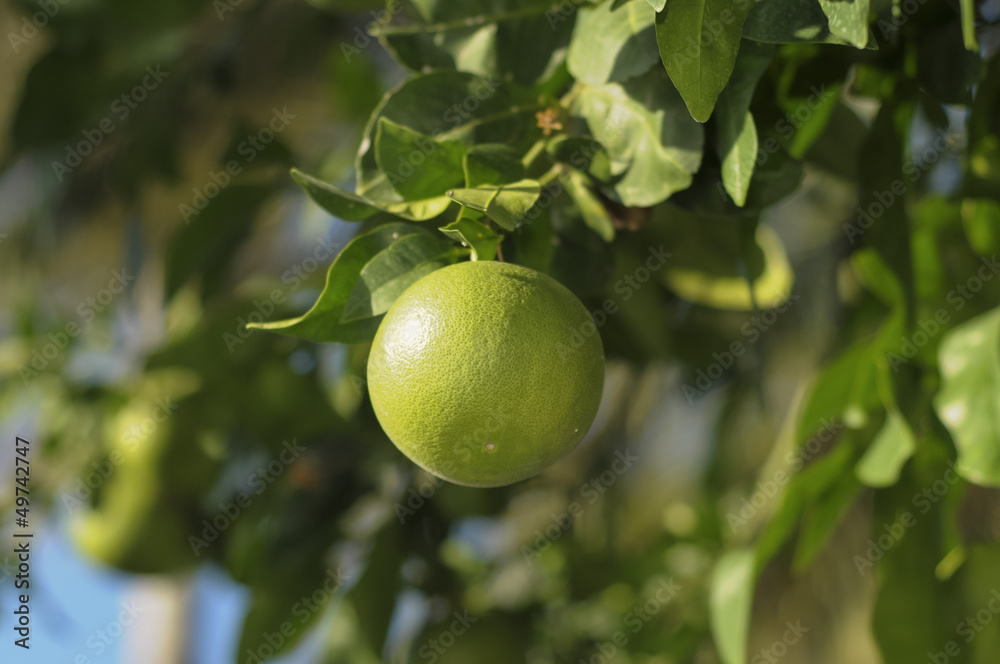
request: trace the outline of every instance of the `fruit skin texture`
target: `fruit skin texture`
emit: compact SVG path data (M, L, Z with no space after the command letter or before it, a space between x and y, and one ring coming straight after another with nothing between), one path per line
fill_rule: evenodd
M503 486L531 477L571 451L585 435L596 415L604 383L604 358L602 344L586 308L568 289L542 273L520 266L489 261L458 263L433 272L409 287L390 308L376 333L368 363L369 392L375 413L386 434L405 455L432 474L457 484L479 487Z

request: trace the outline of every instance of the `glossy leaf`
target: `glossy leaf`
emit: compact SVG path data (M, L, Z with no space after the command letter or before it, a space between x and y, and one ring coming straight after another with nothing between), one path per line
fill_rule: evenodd
M406 200L434 198L443 195L445 190L463 181L463 163L466 148L458 141L438 141L382 117L379 122L375 140L375 154L378 167L393 188Z
M504 229L513 231L538 199L541 189L538 181L527 179L507 185L485 185L474 188L455 189L448 192L449 197L462 205L484 213Z
M661 59L671 79L683 98L692 117L701 123L707 121L732 72L740 46L743 24L753 4L750 0L675 0L666 4L664 9L656 15L656 35Z
M573 102L572 112L586 120L592 135L604 145L610 158L612 174L622 176L614 183L614 189L625 206L649 207L663 201L672 194L688 187L701 162L703 129L686 114L680 97L663 74L654 70L648 74L622 85L615 83L595 87L583 86Z
M445 235L470 247L472 251L472 260L493 260L496 255L498 246L502 238L478 221L469 218L461 217L459 219L439 229Z

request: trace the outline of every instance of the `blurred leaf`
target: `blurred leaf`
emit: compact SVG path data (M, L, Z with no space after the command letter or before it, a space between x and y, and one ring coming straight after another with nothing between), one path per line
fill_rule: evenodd
M820 5L828 20L828 28L833 35L841 38L857 48L864 48L867 44L869 36L868 24L869 0L819 0Z
M961 204L961 217L969 243L977 254L988 255L1000 252L1000 202L984 198L967 198Z
M656 37L662 62L671 79L683 98L692 117L701 123L708 120L719 96L730 77L739 51L743 24L753 4L748 0L690 0L686 2L667 2L663 10L656 15Z
M188 223L171 238L166 260L166 294L169 299L190 279L200 275L203 291L210 295L223 279L231 261L251 231L255 217L263 205L276 191L270 187L232 184L220 191L216 197L211 199L197 215L189 218Z
M751 549L737 549L726 553L718 560L712 574L710 596L711 622L712 632L721 661L725 664L744 664L746 658L747 642L756 576L755 555Z
M327 274L326 285L313 307L300 317L282 321L247 325L247 329L263 329L321 342L355 343L372 339L381 320L380 316L347 321L343 320L347 307L364 269L375 257L406 236L418 234L430 235L429 231L414 225L402 223L394 223L381 226L366 234L356 237L340 253L331 265Z
M958 452L957 467L960 473L971 482L985 486L1000 487L1000 309L995 309L954 328L943 338L939 352L942 388L933 401L939 417L951 434Z
M604 145L611 160L612 174L622 176L613 186L624 205L631 207L648 207L663 201L672 194L688 187L701 162L703 139L703 129L684 113L682 100L660 71L654 70L642 77L632 79L623 85L615 83L595 87L583 86L574 100L571 111L586 120L592 135Z
M463 161L465 157L464 145L455 141L437 141L383 117L379 120L375 143L375 155L380 170L395 190L407 200L425 199L443 195L445 190L463 181Z
M567 57L567 65L571 74L578 80L591 85L602 85L609 82L622 82L646 72L659 60L654 27L656 14L644 0L630 0L618 6L610 2L605 2L592 6L583 5L577 10L578 16Z
M577 205L586 225L599 235L607 242L612 242L615 234L614 227L608 211L603 204L589 189L583 175L574 169L570 169L567 176L563 181L567 191Z
M966 48L970 51L976 52L980 49L976 37L975 22L975 5L973 0L959 0L960 7L963 39Z
M830 31L829 22L817 0L801 0L787 3L783 0L759 0L753 6L743 26L743 36L748 39L766 43L795 43L802 42L844 44L848 42Z
M526 213L538 199L541 189L537 181L527 179L505 185L484 185L469 189L455 189L448 192L449 197L462 205L486 214L505 230L513 231L524 218Z
M399 539L399 529L394 522L381 530L371 543L365 568L357 582L348 593L347 597L357 613L362 634L374 652L382 653L400 586L400 567L403 562L403 552Z
M889 410L885 423L856 466L855 472L859 480L867 486L876 487L886 487L897 483L902 466L913 454L916 448L916 442L908 423L898 410Z

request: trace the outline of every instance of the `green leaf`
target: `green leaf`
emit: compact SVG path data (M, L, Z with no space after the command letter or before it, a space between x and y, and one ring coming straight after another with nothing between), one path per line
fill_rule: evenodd
M824 43L845 44L849 43L830 31L829 21L822 8L817 0L797 0L793 3L782 0L757 0L743 25L743 36L748 39L765 43Z
M599 86L582 86L571 107L572 113L585 119L593 136L604 145L611 160L611 174L622 176L614 183L614 189L624 205L632 207L648 207L661 202L674 193L689 187L701 162L704 130L684 112L683 101L662 72L655 69L642 77L630 80L623 85L615 83Z
M390 202L380 201L372 201L315 178L296 169L291 170L292 177L306 192L315 203L331 214L346 221L362 221L380 212L385 212L401 218L417 221L433 218L444 212L451 203L445 195L423 200Z
M855 473L859 480L866 485L873 487L885 487L894 485L898 480L902 467L916 449L916 442L908 423L898 410L888 411L887 420L856 466Z
M746 660L747 640L750 621L755 581L755 555L752 550L740 549L727 552L718 560L712 573L710 595L711 626L718 653L723 664L744 664Z
M510 79L526 85L532 85L547 78L560 63L572 29L574 16L560 7L556 8L547 0L495 0L486 5L472 0L413 0L393 5L406 11L408 20L395 20L388 26L375 26L373 32L400 64L414 72L420 72L438 69L451 69L483 75L495 73L505 80Z
M967 198L962 202L961 209L962 222L970 245L977 254L984 255L989 255L1000 252L1000 202L986 198Z
M546 150L554 160L586 172L592 177L603 183L609 183L613 180L611 164L605 147L595 139L576 136L559 135L553 138L546 144Z
M481 144L471 148L465 158L463 167L464 171L466 189L483 185L494 185L507 184L525 179L525 170L518 153L507 145L499 144Z
M869 0L819 0L820 7L828 19L828 28L832 35L839 37L857 48L863 48L867 45L869 37L868 23L869 7Z
M420 278L455 261L456 251L453 244L431 234L418 233L403 236L375 256L364 266L345 306L341 319L342 324L384 314L399 295Z
M667 0L645 0L656 12L662 11L666 4Z
M666 4L662 12L656 14L656 35L661 59L671 79L683 98L692 117L700 122L708 121L717 99L730 77L739 51L743 25L753 3L749 0L676 0Z
M614 226L607 208L589 189L583 175L574 169L570 169L568 175L564 181L566 189L578 207L586 225L594 231L603 239L609 243L613 241L615 234Z
M957 469L969 481L985 486L1000 487L1000 307L964 323L948 332L942 340L939 355L942 388L934 400L936 412L951 434L958 452Z
M460 204L486 214L505 230L513 231L538 199L541 189L538 181L527 179L507 185L485 185L474 188L455 189L448 192L448 196Z
M358 194L370 200L391 202L402 200L378 167L375 151L376 134L381 119L385 118L438 141L457 140L467 147L480 143L503 143L522 154L542 135L533 115L540 107L536 100L526 91L498 80L455 71L439 71L412 76L387 95L373 113L364 132L365 136L357 158Z
M439 229L445 235L470 247L472 251L472 260L493 260L496 255L498 246L502 238L484 225L470 218L460 217L459 219Z
M458 141L439 141L382 117L379 121L375 141L375 154L378 167L394 189L407 200L431 198L443 195L445 191L463 180L463 163L466 148Z
M656 64L658 57L655 34L655 11L642 0L632 0L616 7L610 1L591 6L581 5L567 56L567 65L570 73L578 80L591 85L600 85L610 82L623 82L630 78L643 74Z
M722 165L722 175L724 188L736 205L741 207L745 204L758 154L758 137L752 114L748 110L757 83L773 57L774 48L746 41L741 48L732 77L719 97L716 106L717 139L716 150Z
M372 259L401 239L414 234L430 235L429 231L415 225L403 223L394 223L378 227L369 233L356 237L340 253L331 265L327 274L326 284L315 304L302 316L288 320L246 325L250 328L269 330L319 342L355 343L369 340L373 337L381 318L374 317L346 322L342 321L346 308L363 270Z

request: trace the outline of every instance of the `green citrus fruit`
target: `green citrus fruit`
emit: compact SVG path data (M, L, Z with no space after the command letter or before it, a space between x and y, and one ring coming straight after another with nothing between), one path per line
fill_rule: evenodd
M594 421L604 382L604 351L596 327L581 302L567 289L548 276L522 266L489 261L464 262L432 272L408 288L390 307L375 336L368 364L369 390L374 410L386 434L405 455L431 473L457 484L482 487L503 486L535 475L574 448Z

